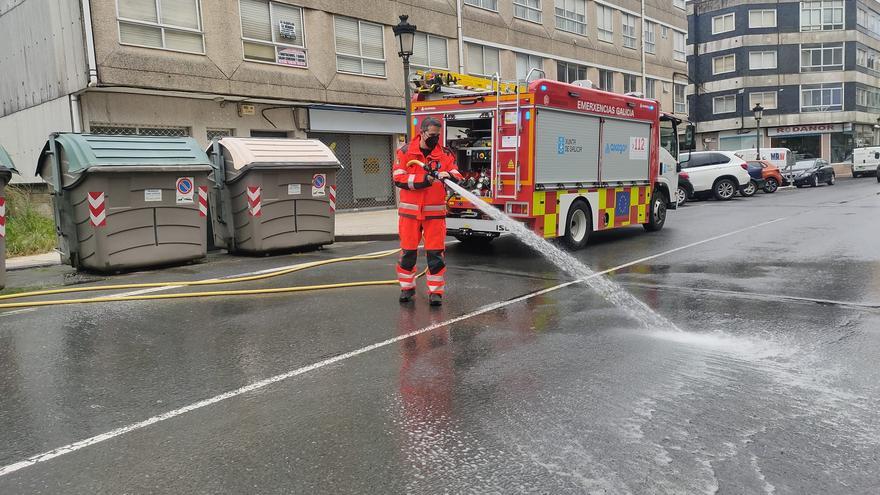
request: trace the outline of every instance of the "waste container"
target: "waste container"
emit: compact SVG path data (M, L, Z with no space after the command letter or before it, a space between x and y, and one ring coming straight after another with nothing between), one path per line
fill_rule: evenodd
M307 246L319 246L333 243L335 233L336 173L342 167L333 152L319 140L306 139L252 138L216 138L208 150L214 169L212 201L212 219L214 243L232 252L263 253Z
M11 158L3 147L0 145L0 289L5 288L6 246L5 248L6 232L6 217L7 207L5 197L5 188L11 178L12 173L18 173L15 168Z
M175 137L113 136L66 133L57 133L50 136L39 161L37 171L50 186L62 259L75 267L107 272L178 263L206 257L207 203L211 165L206 155L194 139Z

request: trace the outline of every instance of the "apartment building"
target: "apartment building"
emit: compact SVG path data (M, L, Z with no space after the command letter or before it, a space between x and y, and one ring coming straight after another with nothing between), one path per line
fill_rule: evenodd
M853 147L877 144L880 118L880 5L875 1L845 0L775 1L707 0L688 3L690 76L694 84L689 89L691 116L697 127L698 149L734 150L754 147L759 139L752 110L759 102L764 109L760 133L760 146L786 147L798 152L837 162L843 161Z
M315 137L329 144L346 167L339 179L338 203L342 209L393 206L390 167L393 150L404 138L403 70L392 28L403 13L418 27L412 66L488 75L499 73L504 80L523 79L531 68L540 68L547 77L568 81L588 78L603 89L619 92L639 91L660 100L663 109L684 115L687 74L685 56L686 21L684 0L334 0L25 0L0 3L0 31L11 34L12 46L3 47L1 80L0 140L32 182L36 158L49 131L70 131L114 134L189 135L205 145L215 136Z

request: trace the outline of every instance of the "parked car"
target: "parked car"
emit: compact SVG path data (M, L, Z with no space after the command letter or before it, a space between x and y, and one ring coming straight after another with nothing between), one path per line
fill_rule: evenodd
M781 171L793 166L796 160L795 155L792 151L787 148L761 148L760 152L761 156L757 157L757 150L753 149L745 149L736 151L735 154L748 162L755 161L761 161L769 163L775 166Z
M855 178L874 174L876 169L880 166L880 146L857 148L853 150L852 171L852 176Z
M794 185L800 188L808 185L816 188L820 183L826 183L833 186L835 182L835 176L834 171L830 164L825 160L820 158L797 161L792 170Z
M880 166L878 166L878 167L875 172L875 173L878 183L880 183Z
M694 196L713 196L719 200L729 200L733 198L737 191L741 191L750 185L751 180L746 162L732 152L726 151L701 151L681 155L681 167L688 175L694 190Z
M760 165L754 165L755 162L751 162L747 161L747 170L751 178L750 184L741 190L741 195L745 197L751 197L760 189L764 187L764 180L762 175L763 169Z
M679 207L685 204L690 199L693 197L693 186L690 181L688 173L684 172L680 172L678 176L678 187L676 199Z
M781 172L778 167L765 160L755 161L748 161L749 171L753 178L759 174L763 182L761 186L765 193L774 193L784 182Z

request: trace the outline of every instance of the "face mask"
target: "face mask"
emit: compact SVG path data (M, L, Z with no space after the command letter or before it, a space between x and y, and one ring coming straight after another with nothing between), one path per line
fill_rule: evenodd
M436 147L439 141L439 135L432 135L424 139L424 143L427 148L427 149L432 150Z

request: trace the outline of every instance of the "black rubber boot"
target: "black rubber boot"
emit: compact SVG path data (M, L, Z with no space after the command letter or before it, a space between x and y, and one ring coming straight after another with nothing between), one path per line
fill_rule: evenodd
M442 295L440 294L433 293L429 295L429 301L431 306L441 306L442 304Z
M402 303L406 303L412 301L415 295L415 290L413 289L408 289L406 290L402 290L399 298L399 302Z

